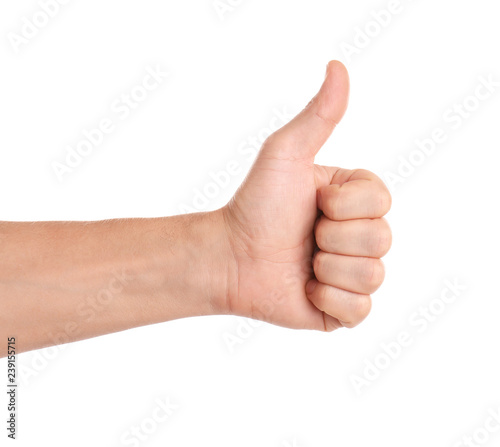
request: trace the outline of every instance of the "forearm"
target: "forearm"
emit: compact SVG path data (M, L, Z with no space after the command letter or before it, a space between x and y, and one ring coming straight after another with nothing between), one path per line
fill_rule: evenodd
M79 340L144 325L190 316L223 313L228 277L228 244L221 213L217 212L152 219L122 219L94 222L78 222L0 223L0 324L0 356L6 356L6 337L16 337L17 351L21 352L56 344Z

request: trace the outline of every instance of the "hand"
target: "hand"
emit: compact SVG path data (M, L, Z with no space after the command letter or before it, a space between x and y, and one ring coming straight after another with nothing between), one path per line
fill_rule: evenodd
M384 271L380 259L389 249L391 238L389 227L382 217L390 208L391 199L386 186L373 174L363 170L348 170L314 165L314 157L343 115L347 106L349 80L344 65L333 61L328 67L326 79L319 93L297 117L266 140L251 171L231 201L218 211L150 219L120 219L92 222L0 222L2 253L0 260L0 336L6 338L16 333L16 351L20 352L83 339L144 325L198 315L233 314L264 320L281 326L329 331L342 326L353 327L369 314L371 295L382 282ZM0 349L0 357L7 355L7 345Z
M286 327L331 331L340 327L354 327L367 316L371 307L371 294L382 284L385 269L380 258L390 249L391 233L387 222L382 218L390 209L391 197L383 182L373 173L363 170L351 170L315 165L314 158L344 114L348 103L349 81L346 69L340 62L334 61L329 63L325 80L319 92L302 112L289 123L266 140L251 171L231 201L222 210L234 260L226 302L221 305L230 313L258 319Z

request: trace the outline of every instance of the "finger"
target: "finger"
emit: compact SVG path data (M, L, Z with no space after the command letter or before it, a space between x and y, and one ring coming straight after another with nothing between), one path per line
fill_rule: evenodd
M346 256L318 251L314 257L313 262L313 267L316 278L319 282L352 292L363 294L369 294L373 293L379 288L383 281L385 274L384 265L380 259L365 257Z
M325 79L318 93L302 111L286 125L273 134L265 143L262 150L268 156L287 158L308 158L312 159L327 140L343 116L347 107L349 92L349 77L345 67L340 61L331 61L328 65Z
M389 251L392 241L392 234L388 223L384 218L370 219L361 219L342 221L334 221L322 216L319 220L315 228L315 235L316 243L320 249L326 252L343 255L379 258L384 256Z
M323 316L324 330L327 332L331 332L334 330L344 327L344 326L337 318L333 317L325 312L323 311L322 310Z
M325 186L319 188L317 194L317 205L330 220L344 220L368 218L379 218L384 216L390 209L392 200L389 191L381 179L371 172L364 170L360 170L348 171L337 169L338 178L333 177L332 184ZM345 175L350 171L350 175Z
M351 328L357 325L365 319L370 312L372 303L370 295L354 293L328 285L319 282L315 280L311 280L306 287L306 293L309 300L319 309L338 321L342 326ZM329 323L335 327L335 321ZM325 320L325 331L327 324Z

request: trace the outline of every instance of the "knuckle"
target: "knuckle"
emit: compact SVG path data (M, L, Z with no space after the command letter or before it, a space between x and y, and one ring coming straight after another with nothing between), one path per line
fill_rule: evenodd
M383 282L385 275L385 271L383 263L380 259L369 258L365 258L365 264L363 267L363 272L362 274L364 283L369 293L373 293L375 291L380 287Z
M297 144L292 134L291 136L289 132L284 131L284 129L279 129L267 137L262 144L261 149L264 153L271 154L271 158L289 158L293 159L293 157L289 157L289 153L293 153L293 149Z
M339 214L341 205L342 189L337 185L330 185L323 189L321 193L322 205L321 207L324 213L329 217L335 219Z
M348 328L352 328L356 326L362 322L369 314L371 310L372 306L372 301L370 295L357 295L357 297L350 301L351 307L349 311L349 318L342 321L343 325Z
M352 170L352 172L351 176L353 176L357 178L371 179L372 180L378 178L376 174L369 170L361 168L357 168Z
M383 182L382 185L380 192L378 194L378 204L379 210L381 215L384 215L388 213L391 208L392 204L392 197L389 191Z
M265 139L263 143L263 146L271 146L281 144L286 144L287 140L286 135L280 135L280 131L275 131L277 132L274 132Z
M324 313L324 317L325 329L326 332L331 332L342 327L343 326L341 322L336 318Z
M324 249L325 235L324 223L323 219L320 219L316 227L315 232L315 239L318 246L322 251Z
M327 291L327 287L321 286L323 285L319 284L318 285L314 291L314 299L316 307L321 310L324 310L327 303L328 296Z
M342 214L342 207L344 192L345 190L339 187L335 189L334 189L332 195L330 199L330 209L331 215L335 218L339 218Z
M313 269L316 275L322 271L325 262L324 257L324 252L320 251L318 251L315 255L313 261Z
M371 238L371 244L370 251L374 256L378 257L382 257L388 252L391 247L392 243L392 233L389 225L385 219L381 219L377 223L377 227L374 232Z
M323 216L319 221L315 231L315 236L316 242L319 248L323 250L327 251L330 245L330 232L328 227L328 223Z

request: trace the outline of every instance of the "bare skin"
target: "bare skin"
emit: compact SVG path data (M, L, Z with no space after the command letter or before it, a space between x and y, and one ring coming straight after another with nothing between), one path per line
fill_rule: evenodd
M346 69L339 61L328 64L327 75L319 93L298 116L267 139L246 179L226 207L212 212L153 219L121 219L97 222L70 222L0 223L0 340L0 357L7 354L7 337L16 337L16 351L20 352L83 339L144 325L197 315L231 314L254 318L290 328L330 331L342 327L354 327L368 315L371 307L371 295L382 283L385 274L381 259L391 247L391 232L383 216L390 210L391 197L383 182L371 172L314 165L314 158L344 114L348 103L349 83Z

